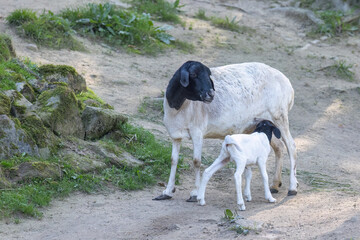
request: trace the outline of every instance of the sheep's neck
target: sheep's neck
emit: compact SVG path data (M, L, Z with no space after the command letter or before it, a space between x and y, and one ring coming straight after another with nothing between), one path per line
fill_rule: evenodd
M180 84L169 84L169 85L166 92L166 96L168 103L171 108L176 108L174 109L179 110L186 99L183 92L182 87Z

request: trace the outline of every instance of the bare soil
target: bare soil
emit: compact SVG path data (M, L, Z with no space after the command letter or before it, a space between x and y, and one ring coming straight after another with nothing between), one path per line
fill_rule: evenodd
M297 196L287 197L289 157L284 159L283 185L279 193L274 195L278 203L270 204L265 201L258 171L254 171L252 186L253 201L246 204L246 211L238 213L244 218L241 223L251 228L248 236L238 235L222 222L224 209L236 210L236 198L233 177L234 170L231 166L220 171L210 180L206 195L207 205L203 207L186 202L194 182L192 170L183 172L173 200L159 202L150 200L162 192L163 187L157 186L140 191L126 192L117 190L104 194L93 195L75 194L66 199L53 201L50 207L46 208L42 219L21 219L20 224L0 222L0 239L230 239L234 238L261 239L360 239L360 134L360 69L360 41L358 36L329 39L310 39L305 36L313 24L305 19L278 12L273 7L289 6L287 1L246 1L216 0L200 1L182 0L181 4L186 4L182 18L186 23L186 27L176 26L170 32L180 40L193 43L196 49L191 55L177 50L169 50L155 57L130 54L85 39L81 39L89 49L86 53L66 50L34 49L27 40L20 38L6 24L4 18L16 8L46 9L56 12L63 8L90 1L59 0L50 2L45 0L13 1L0 0L0 31L11 36L19 57L28 57L36 63L68 64L74 67L86 78L88 86L118 111L130 115L135 123L151 130L159 137L169 139L166 131L162 125L137 118L138 107L145 96L154 97L160 96L174 72L187 60L198 60L210 67L252 61L263 62L280 70L290 79L295 90L295 104L290 113L290 127L297 146L298 159L297 163L299 186ZM207 16L236 17L240 25L250 27L242 33L236 33L216 28L206 21L195 19L194 15L200 8L205 10ZM326 73L326 67L334 64L338 59L354 65L351 70L355 72L355 80L351 82ZM206 140L203 152L207 165L216 157L221 146L219 140ZM273 152L268 162L269 177L273 176L274 156ZM185 147L191 144L185 141ZM190 163L192 159L184 159Z

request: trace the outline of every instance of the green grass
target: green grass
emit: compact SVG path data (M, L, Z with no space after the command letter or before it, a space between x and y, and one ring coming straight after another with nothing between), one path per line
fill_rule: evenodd
M0 90L12 90L16 89L16 82L25 81L34 78L34 76L29 73L19 66L16 61L12 60L7 60L9 61L4 61L0 62Z
M182 24L182 22L179 16L178 17L179 12L179 8L181 8L180 2L181 1L177 0L173 3L169 3L168 1L162 0L132 0L131 3L133 7L134 10L141 14L142 13L149 13L156 21L171 22L177 24Z
M154 54L163 50L166 46L170 45L171 41L175 40L171 35L166 32L167 28L165 27L156 27L150 18L150 15L145 13L139 14L135 12L118 8L112 4L107 3L105 4L89 4L85 7L74 9L69 9L62 11L61 16L69 21L73 29L82 34L102 39L111 44L117 46L124 46L129 50L133 52L139 53Z
M324 69L325 71L326 69L326 75L330 75L333 76L349 81L353 81L354 79L355 73L350 70L353 66L352 64L347 64L346 61L342 60L341 60L339 61L338 61L334 64Z
M195 18L196 18L207 21L210 20L210 17L207 17L205 11L206 10L201 9L200 8L196 14L195 13Z
M348 15L345 13L340 11L336 11L329 10L325 11L321 11L317 12L317 14L324 22L324 24L319 24L312 34L311 32L309 36L318 34L327 35L331 37L340 36L346 34L352 34L359 31L359 23L355 21L356 22L346 22L344 18Z
M227 16L225 18L213 17L210 18L211 23L215 26L220 28L236 32L240 32L241 29L238 23L240 22L237 19L236 21L236 17L234 17L230 20Z
M52 48L59 49L65 48L73 50L84 50L84 46L73 37L73 30L71 29L69 21L60 17L56 15L50 11L45 11L41 14L38 17L35 12L31 10L27 9L18 9L11 13L6 19L9 24L17 27L17 29L19 34L32 40L36 43L40 45Z

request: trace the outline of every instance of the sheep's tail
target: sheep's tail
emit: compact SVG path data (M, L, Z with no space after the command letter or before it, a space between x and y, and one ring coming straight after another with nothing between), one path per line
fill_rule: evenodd
M224 140L224 144L226 145L226 149L231 152L231 150L229 149L235 150L235 149L240 152L242 152L241 148L240 148L235 140L229 135L227 135Z

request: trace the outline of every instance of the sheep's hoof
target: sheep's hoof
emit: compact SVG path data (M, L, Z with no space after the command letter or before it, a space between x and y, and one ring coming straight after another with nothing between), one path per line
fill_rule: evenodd
M190 196L190 198L185 201L187 202L197 202L197 196Z
M279 192L278 189L272 188L270 190L271 193L278 193Z
M297 191L295 190L289 190L288 192L288 196L293 196L297 195Z
M151 200L165 200L170 199L173 197L165 194L162 194L157 197Z

